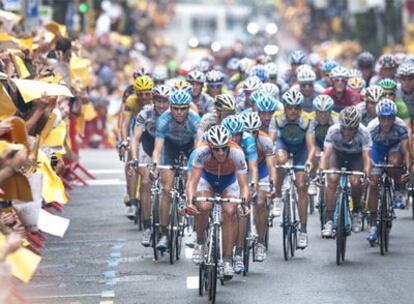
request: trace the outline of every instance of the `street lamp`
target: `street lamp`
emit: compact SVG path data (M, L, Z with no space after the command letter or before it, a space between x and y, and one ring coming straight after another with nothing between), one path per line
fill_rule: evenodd
M254 22L250 22L249 24L248 22L247 28L247 32L252 35L256 35L257 34L259 30L259 26L258 24Z
M269 35L273 35L277 33L278 29L277 25L274 23L268 23L266 26L266 31Z

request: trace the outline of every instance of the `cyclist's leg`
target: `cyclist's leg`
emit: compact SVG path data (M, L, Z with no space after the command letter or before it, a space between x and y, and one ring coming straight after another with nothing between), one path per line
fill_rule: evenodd
M254 206L254 210L255 222L259 239L259 243L264 244L265 232L267 223L268 215L268 210L266 204L267 194L270 187L259 186L259 191L256 203ZM269 176L267 167L266 162L259 165L259 182L269 182Z
M307 213L308 205L307 182L307 177L304 171L300 171L295 172L296 182L295 182L297 190L298 196L298 204L299 216L301 224L301 232L307 233ZM306 161L308 156L308 152L306 148L301 148L303 149L293 151L294 152L293 157L293 164L296 165L300 165L300 166L304 165Z
M332 224L335 207L336 199L337 188L339 183L339 176L331 174L327 175L327 185L325 195L325 201L327 210L326 219L327 220L322 231L322 235L328 237L332 236ZM329 169L336 169L342 166L335 151L333 151L331 157L329 161Z
M161 185L160 208L160 219L161 233L166 236L167 232L167 227L169 223L170 210L171 198L171 190L173 186L174 180L174 172L169 170L162 170L160 176Z
M151 183L149 179L149 169L145 167L141 167L143 168L139 168L138 173L140 174L141 178L140 196L142 212L143 222L144 229L149 229L151 224L150 222L151 210ZM142 142L140 143L138 161L143 164L152 164L152 159L150 155L152 155L152 151L148 151L151 153L147 153L144 149Z
M360 212L362 209L362 205L361 198L364 190L360 176L353 176L353 175L349 177L349 181L351 185L351 194L354 208L353 209L354 212ZM362 153L361 155L355 156L349 159L348 165L348 169L350 170L357 171L363 171L363 162Z
M288 160L288 154L286 146L278 140L276 144L276 150L275 159L276 165L281 165L285 164ZM278 169L276 175L276 183L275 188L277 197L281 197L282 194L281 191L285 175L285 171L283 170Z

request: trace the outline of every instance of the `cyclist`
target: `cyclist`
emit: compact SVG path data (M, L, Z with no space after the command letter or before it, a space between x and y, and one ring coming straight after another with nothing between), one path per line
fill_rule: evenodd
M300 165L311 164L311 157L314 153L314 146L308 131L309 125L309 120L303 109L304 98L300 92L293 90L289 90L281 97L284 104L284 112L275 114L272 118L269 128L269 134L275 144L276 156L276 164L285 164L289 158L289 154L293 154L293 165ZM298 244L298 248L304 249L308 246L307 223L307 204L308 206L307 194L306 175L302 172L297 171L296 174L296 185L298 193L298 201L299 215L301 224ZM281 191L285 173L283 170L278 170L276 181L276 196L273 213L275 215L280 214L280 206L282 202Z
M192 86L192 99L193 103L197 106L200 117L207 113L210 113L214 111L214 101L212 97L206 93L202 91L205 81L206 81L205 76L203 72L196 70L194 70L189 72L186 78L187 82L189 82Z
M271 96L264 94L256 103L256 108L261 121L261 130L268 134L269 130L269 126L273 115L275 111L283 111L283 105L274 98Z
M143 75L145 76L137 76L133 85L135 92L136 93L131 95L125 100L121 120L122 121L121 132L122 144L120 150L120 156L125 159L125 153L127 153L127 162L131 160L131 156L129 148L129 138L135 123L135 118L140 110L146 105L152 103L152 94L153 84L152 80L149 76ZM128 193L130 200L127 215L129 219L134 220L136 215L136 206L138 202L136 196L136 189L138 181L136 175L128 174L128 167L126 163L126 177Z
M374 75L375 57L369 52L365 51L365 52L360 53L357 58L357 66L360 71L361 71L363 79L365 80L366 86L368 86L370 82L370 80L373 76Z
M310 66L303 65L298 68L297 78L298 84L292 86L291 89L295 89L301 92L304 98L303 110L307 112L312 112L312 102L315 97L319 95L319 93L316 89L315 86L316 75ZM319 92L320 91L324 90L321 88L319 88Z
M222 94L227 92L224 87L223 85L224 81L224 75L221 71L217 70L212 70L206 73L207 93L213 98L219 94Z
M194 263L201 264L204 254L204 232L208 223L209 212L212 207L211 203L206 202L193 205L192 201L194 196L212 196L217 194L223 197L241 197L248 203L250 199L247 174L247 166L242 149L237 145L231 141L231 134L224 126L216 125L210 128L207 132L207 142L202 144L196 151L192 163L192 170L186 188L187 204L186 209L189 214L194 214L195 227L197 232L197 244L194 249L192 257ZM235 239L237 223L236 217L237 211L237 205L229 203L222 205L222 241L224 260L224 274L227 278L233 276L234 270L232 266L233 246Z
M234 90L234 89L240 81L241 77L239 70L239 65L240 59L236 57L232 57L227 61L226 66L226 72L228 76L228 80L226 84L226 85L230 90Z
M253 92L261 88L263 84L260 79L256 76L252 76L247 78L243 81L243 87L242 91L238 94L237 99L238 111L241 112L248 108L252 107L253 104L250 98Z
M261 87L261 91L262 90L267 94L271 96L277 100L279 100L280 96L280 91L277 85L273 84L274 83L266 82L268 83L264 83Z
M274 156L273 143L268 134L260 130L261 126L261 121L257 112L249 112L251 113L242 114L241 116L245 124L246 132L248 132L254 137L258 156L258 166L259 182L270 182L275 186L276 178L276 170L274 166ZM254 213L258 236L258 242L255 249L256 256L256 260L260 262L264 261L266 257L265 234L268 216L268 210L266 207L266 197L269 192L273 192L273 189L265 186L259 186L259 190L257 200L254 206Z
M366 84L364 79L360 76L354 76L349 78L347 83L347 87L359 93L360 93L366 88Z
M256 103L266 95L267 95L263 90L259 89L257 90L256 90L251 94L249 99L250 103L251 106L244 109L241 113L249 113L255 111L256 111Z
M167 70L164 66L157 66L159 67L155 67L152 73L152 77L154 84L154 86L162 84L166 84L165 83L168 77Z
M303 50L295 50L291 52L289 56L289 60L291 67L285 74L283 78L283 79L289 87L296 83L297 79L296 74L297 76L297 71L296 71L298 67L306 62L306 55Z
M397 89L396 98L404 101L407 105L409 109L410 115L412 118L414 115L414 63L410 62L405 62L398 67L397 73L399 80L399 85Z
M380 86L376 85L372 85L367 88L365 92L365 98L364 102L357 104L357 108L361 114L362 118L361 119L362 124L366 126L367 126L369 122L375 118L376 118L376 106L380 100L384 98L384 91Z
M383 99L378 103L376 108L378 117L371 121L367 127L371 135L373 143L372 150L372 160L374 164L384 163L385 156L388 155L388 163L392 165L400 165L405 164L406 168L411 168L411 160L409 148L409 143L408 132L404 122L396 116L397 110L395 103L391 100L387 99ZM379 194L379 184L381 169L373 167L372 171L369 198L370 222L371 227L368 234L368 241L377 241L377 217ZM403 197L400 191L401 187L401 182L405 182L408 180L409 172L405 172L403 176L401 175L402 171L397 169L390 169L389 172L395 182L394 207L404 209Z
M339 169L344 167L348 170L359 171L363 171L369 179L371 171L371 158L370 154L371 150L372 142L369 132L366 127L361 124L361 115L356 106L350 106L345 108L340 112L339 123L335 124L328 129L324 144L324 151L319 164L319 170L332 169ZM339 176L335 175L329 175L325 198L327 210L327 220L322 231L323 236L328 237L332 237L332 223L335 206L337 188L339 181ZM352 191L351 195L353 203L353 228L354 232L360 232L362 226L361 203L361 198L363 190L363 185L359 176L350 176L350 182Z
M334 110L338 112L345 108L345 107L358 104L361 100L360 94L357 92L347 87L348 75L348 70L341 66L337 66L331 71L330 76L332 83L332 87L326 90L325 90L324 94L329 95L334 101Z
M284 93L289 87L282 79L278 78L278 69L276 64L272 62L268 63L265 66L268 72L269 77L268 79L268 83L273 84L277 86L279 90L279 92Z
M245 132L245 125L240 115L231 115L222 121L222 125L228 129L232 135L232 141L239 145L242 149L245 155L248 167L250 182L255 183L254 192L257 192L258 180L258 158L257 149L255 144L255 140L251 134ZM247 217L239 217L238 222L238 236L236 242L236 247L234 257L234 269L236 273L240 273L244 271L244 265L242 256L246 232L247 226Z
M311 156L313 163L313 167L316 168L317 162L316 158L316 154L320 154L323 150L324 141L328 130L330 126L339 122L337 113L333 112L334 102L330 96L326 95L318 95L313 101L313 106L314 112L310 113L309 135L311 139L314 144L315 150L315 155ZM317 191L316 186L313 182L311 182L308 189L308 195L316 195Z
M335 61L330 59L326 59L322 64L321 68L322 74L322 78L317 81L316 80L316 84L326 89L332 86L332 82L330 78L330 74L333 69L338 66L338 63Z
M191 96L188 92L181 90L176 90L169 96L170 109L159 117L156 124L156 135L152 160L153 164L157 164L174 165L182 152L187 158L194 146L196 139L197 130L200 119L198 115L190 110ZM160 223L161 237L156 247L158 250L165 251L168 245L167 232L167 226L169 222L169 214L171 199L170 192L172 188L174 180L174 172L169 170L162 170L161 175L161 188L162 188L160 200ZM159 172L156 167L152 169L152 176L157 177Z
M390 79L395 79L396 73L396 72L398 65L394 55L388 54L384 54L379 58L377 63L379 67L379 71L378 74L373 76L370 81L369 85L379 84L379 82L383 79L389 78Z
M144 107L138 114L136 118L136 122L133 135L131 141L131 151L134 164L141 163L152 164L151 155L153 154L155 137L156 121L169 107L169 102L168 100L172 90L169 86L163 85L156 85L152 91L153 97L153 104L144 106ZM151 192L150 193L151 185L149 178L149 169L144 167L137 170L141 178L140 196L141 200L143 224L144 229L141 244L146 247L150 246L151 234L151 224L150 220L151 210L150 202Z
M268 70L267 70L263 64L257 64L253 66L251 72L250 71L250 76L255 76L259 78L261 82L265 82L268 80L269 76Z

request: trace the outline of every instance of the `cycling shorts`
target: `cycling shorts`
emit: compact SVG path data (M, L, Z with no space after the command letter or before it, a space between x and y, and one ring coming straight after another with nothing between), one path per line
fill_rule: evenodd
M293 165L303 166L306 162L308 157L308 153L307 146L303 144L297 145L291 145L285 144L282 140L278 139L277 140L275 144L275 151L279 150L283 150L287 152L288 153L293 155ZM294 170L297 171L304 171L302 170Z
M178 163L180 152L183 152L185 157L188 159L188 158L190 154L193 149L194 143L193 141L185 145L178 145L167 140L165 140L164 143L162 154L162 164L165 165L173 165Z
M345 153L335 150L333 150L331 157L329 161L329 167L332 168L338 169L338 170L344 167L346 170L351 171L363 171L363 160L362 153Z
M397 143L399 144L393 146L387 147L381 146L383 147L374 147L371 151L371 157L373 164L383 164L385 159L385 155L392 153L400 153L401 157L403 155L400 143ZM372 175L379 175L381 174L381 170L382 169L373 167L371 171Z
M268 169L265 161L258 165L259 177L259 182L269 182L269 178ZM259 190L264 191L269 191L269 187L267 186L259 186Z
M220 176L214 175L203 171L199 182L197 186L197 192L204 191L213 191L214 194L222 195L226 191L228 196L235 197L240 197L240 188L235 174L224 175Z
M138 159L139 163L151 164L152 163L152 159L151 155L147 154L143 146L142 140L139 145L139 154Z

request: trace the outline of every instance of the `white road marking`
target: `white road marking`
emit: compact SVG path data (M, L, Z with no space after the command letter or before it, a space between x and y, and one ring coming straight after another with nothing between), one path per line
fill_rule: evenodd
M187 289L198 289L199 281L199 277L197 276L190 276L192 277L187 277L187 283L186 281L187 287Z
M87 171L93 175L106 174L123 174L124 172L124 170L122 169L92 169Z
M186 259L191 259L192 257L192 255L194 250L195 249L186 247L185 249L185 253Z
M126 183L125 181L118 179L103 179L99 180L100 179L96 180L87 180L87 183L91 186L100 186L117 185L125 185Z
M76 298L95 297L99 297L102 295L100 294L75 294L73 295L58 295L40 296L36 296L28 297L27 300L33 300L46 299L50 299L69 298Z

